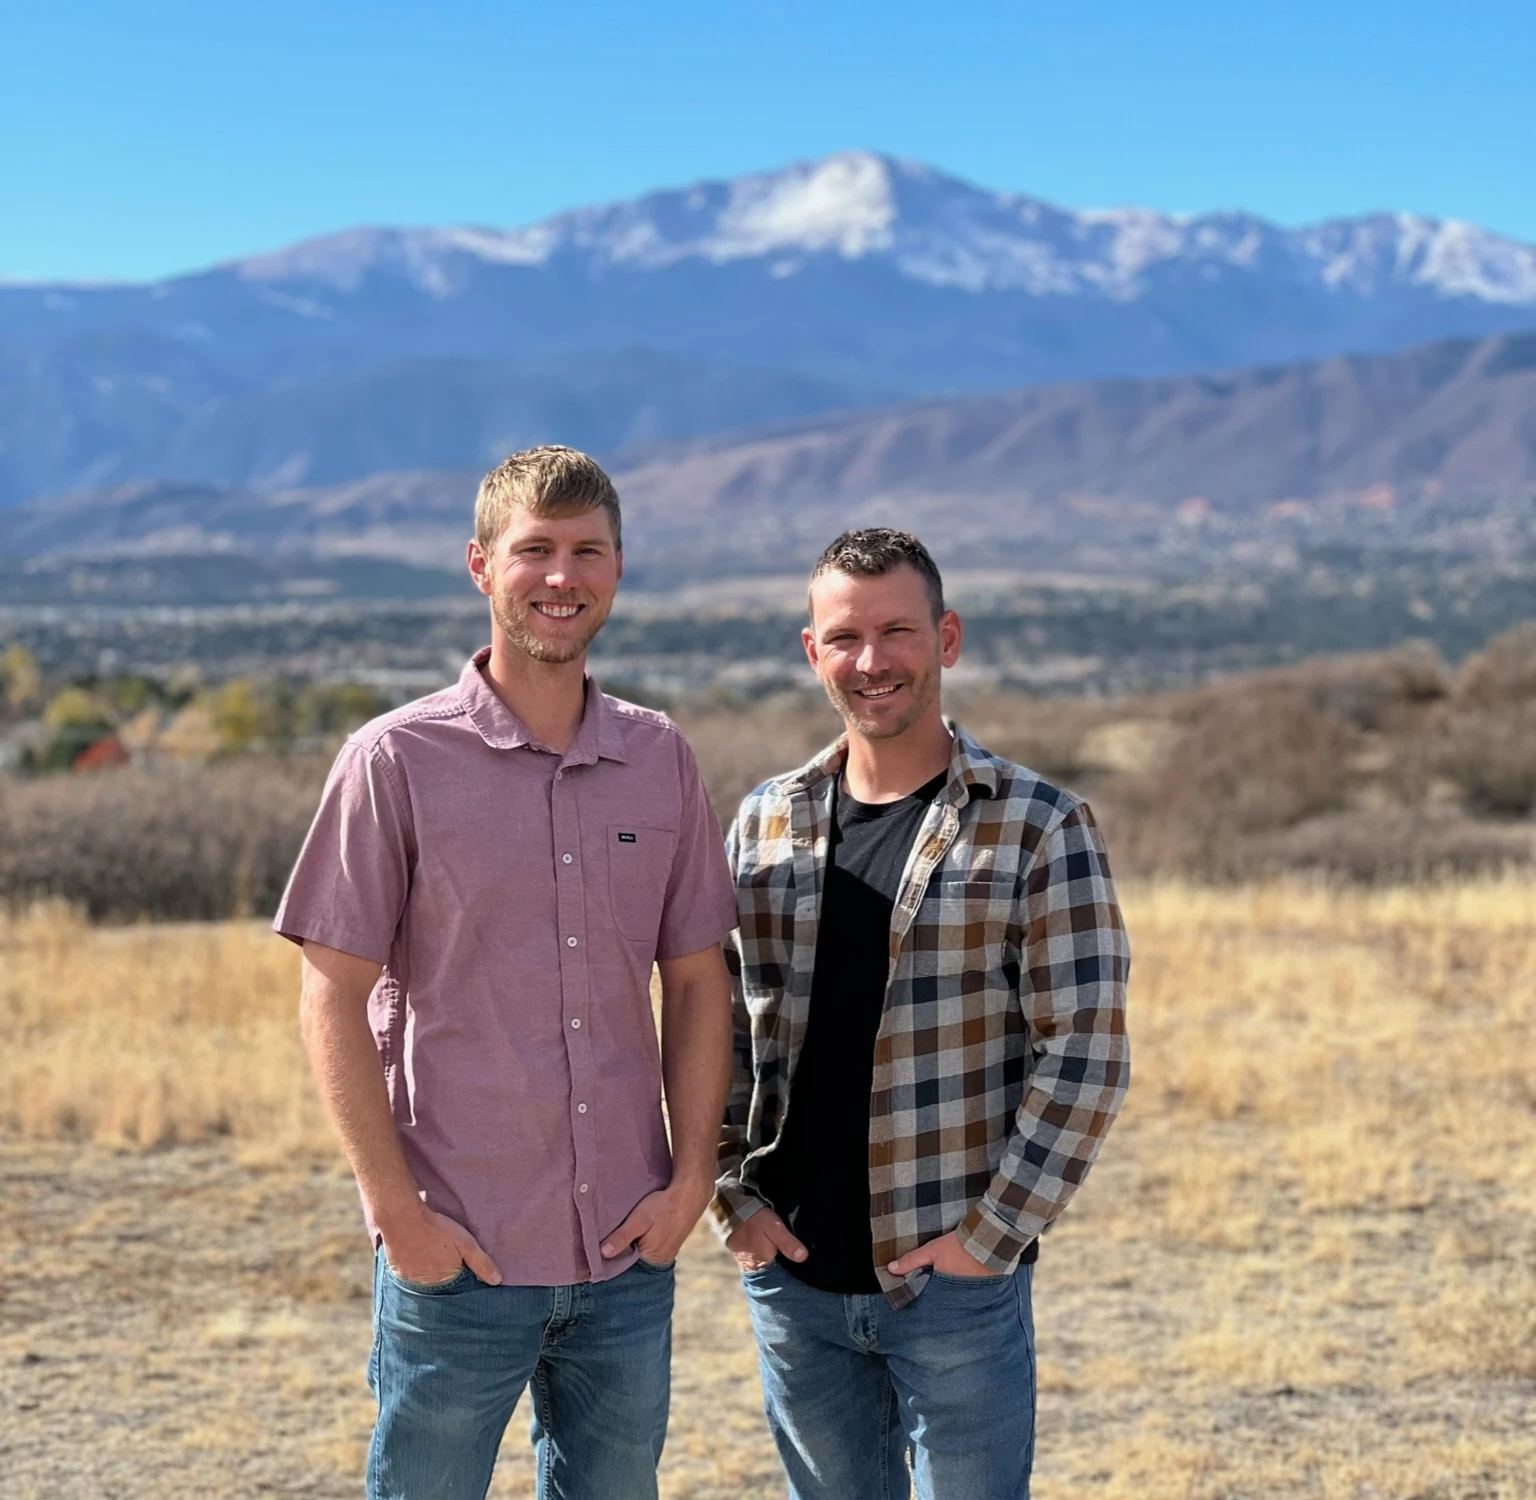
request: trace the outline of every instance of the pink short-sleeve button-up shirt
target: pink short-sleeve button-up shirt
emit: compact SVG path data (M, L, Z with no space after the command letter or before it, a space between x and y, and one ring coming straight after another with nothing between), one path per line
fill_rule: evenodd
M488 648L467 665L457 685L385 715L351 736L338 757L273 925L280 934L381 962L368 1011L404 1153L428 1205L468 1227L511 1285L560 1285L611 1278L629 1267L633 1254L605 1262L598 1246L644 1196L670 1182L671 1164L662 1112L660 1063L648 989L653 960L684 956L719 943L736 924L736 904L718 827L688 743L665 716L606 696L589 680L579 734L564 756L536 743L481 675Z

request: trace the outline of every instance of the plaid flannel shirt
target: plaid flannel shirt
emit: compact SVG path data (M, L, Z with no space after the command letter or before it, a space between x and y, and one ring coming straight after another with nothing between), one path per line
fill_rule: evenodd
M869 1139L869 1171L875 1270L890 1303L902 1307L922 1292L927 1272L896 1278L885 1269L889 1261L953 1229L968 1253L995 1273L1010 1272L1083 1181L1121 1104L1130 1073L1124 1002L1130 952L1103 846L1087 803L987 751L956 727L948 780L925 816L904 870L892 917L886 1002L875 1048ZM776 1146L791 1102L794 1070L807 1030L822 889L837 776L847 755L844 739L803 767L748 794L727 837L741 923L726 952L735 980L735 1057L712 1214L723 1238L765 1205L754 1189L758 1165Z

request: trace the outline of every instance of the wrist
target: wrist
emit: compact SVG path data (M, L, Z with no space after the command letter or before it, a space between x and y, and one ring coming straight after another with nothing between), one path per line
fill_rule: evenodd
M414 1194L389 1199L377 1205L370 1205L371 1215L380 1233L386 1240L409 1234L424 1225L426 1216L426 1207L420 1198Z
M674 1168L670 1186L678 1192L706 1204L715 1196L716 1181L712 1166L692 1168L677 1164Z

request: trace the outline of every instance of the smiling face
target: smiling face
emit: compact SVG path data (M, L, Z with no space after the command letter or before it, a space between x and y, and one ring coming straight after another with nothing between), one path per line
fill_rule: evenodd
M536 516L516 506L505 529L489 553L476 541L469 542L468 567L478 589L490 599L494 622L512 649L539 663L562 664L580 659L608 616L623 567L608 517L601 507L563 517Z
M940 715L940 669L953 665L961 647L961 624L953 611L946 611L935 620L927 587L916 569L903 563L878 576L850 575L834 569L820 574L810 587L811 623L801 634L807 655L829 698L853 734L872 740L893 739Z

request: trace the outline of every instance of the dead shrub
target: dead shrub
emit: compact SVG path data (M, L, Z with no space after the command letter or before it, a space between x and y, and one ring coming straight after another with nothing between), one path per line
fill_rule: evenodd
M1085 700L1037 698L987 693L959 706L955 715L971 735L990 750L1027 767L1056 784L1076 787L1086 783L1099 768L1088 748L1091 736L1109 722L1127 716L1127 704Z
M726 708L677 713L676 720L691 743L722 829L729 827L745 795L768 778L797 768L838 737L842 727L824 700L800 694L782 694L745 709Z
M1364 811L1352 810L1305 821L1281 832L1235 842L1224 864L1232 877L1251 879L1297 871L1311 871L1361 884L1380 885L1489 873L1529 861L1536 852L1536 837L1529 828L1476 821L1445 810L1392 807Z
M1141 869L1190 869L1221 876L1229 874L1235 839L1280 830L1344 806L1347 783L1345 761L1353 739L1347 728L1318 709L1309 694L1292 682L1260 679L1240 691L1211 692L1192 708L1192 717L1159 770L1118 780L1107 792L1116 839L1132 866Z
M1492 708L1515 701L1536 699L1536 621L1530 621L1494 639L1484 650L1469 657L1458 672L1455 686L1457 697L1468 704Z
M1428 758L1435 771L1459 787L1470 809L1496 817L1522 817L1536 810L1536 701L1522 702L1517 700L1463 714L1447 722L1431 745Z
M138 770L7 783L0 792L0 901L16 906L53 898L84 909L92 918L200 920L273 913L316 806L326 766L313 760L249 760L155 772Z
M1365 731L1379 731L1390 727L1402 706L1418 706L1445 698L1451 690L1451 679L1436 650L1428 642L1411 642L1393 651L1317 659L1284 675L1309 691L1317 708L1326 715Z

